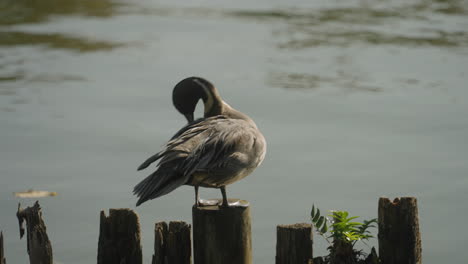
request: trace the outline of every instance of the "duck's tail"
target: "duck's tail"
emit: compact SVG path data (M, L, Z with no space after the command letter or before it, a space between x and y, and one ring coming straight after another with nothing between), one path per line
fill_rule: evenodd
M133 192L139 199L136 204L137 207L144 202L149 200L154 199L169 193L174 190L180 186L185 184L187 180L183 175L171 169L167 168L160 168L157 170L135 186Z
M155 154L143 162L137 169L138 171L142 170L146 168L151 164L162 157L162 152L160 152Z

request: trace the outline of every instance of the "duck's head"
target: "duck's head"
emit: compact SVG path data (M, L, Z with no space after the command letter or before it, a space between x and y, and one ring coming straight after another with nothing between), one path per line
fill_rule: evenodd
M196 106L199 100L202 99L204 103L204 116L206 117L221 114L222 110L222 100L217 90L214 85L205 79L198 77L189 77L181 81L174 87L173 94L173 104L178 111L185 116L189 123L194 121L194 114Z

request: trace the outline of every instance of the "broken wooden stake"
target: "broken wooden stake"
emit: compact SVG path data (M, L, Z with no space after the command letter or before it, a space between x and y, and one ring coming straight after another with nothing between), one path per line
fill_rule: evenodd
M3 237L3 233L1 231L0 233L0 264L6 264L6 261L4 253Z
M168 226L166 222L159 222L155 224L155 237L154 252L152 264L191 264L191 234L190 236L191 229L190 225L182 221L171 221Z
M396 198L393 202L386 198L379 198L378 217L378 229L379 251L379 256L383 264L422 264L421 255L422 251L421 246L421 239L419 229L419 223L417 201L416 197L404 197Z
M307 264L312 259L313 255L313 251L312 247L313 243L313 239L312 224L303 223L301 224L285 225L281 225L277 226L277 233L276 256L276 264Z
M129 209L110 209L108 218L103 210L101 211L100 218L100 230L98 246L98 264L142 264L142 252L140 240L140 228L138 215L133 211Z
M155 224L155 230L154 228L155 235L154 250L154 254L152 260L152 264L166 264L167 262L166 249L166 240L168 232L168 226L166 222L159 222Z
M42 218L41 208L37 200L33 207L27 207L26 209L22 209L20 203L18 206L17 217L19 222L20 234L20 238L22 238L25 232L23 225L24 221L26 221L27 229L27 251L29 255L30 264L52 264L53 262L52 247L46 231L46 227Z

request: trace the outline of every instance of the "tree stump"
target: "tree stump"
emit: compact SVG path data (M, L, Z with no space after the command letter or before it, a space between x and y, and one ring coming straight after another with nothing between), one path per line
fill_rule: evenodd
M276 256L276 264L308 264L313 256L313 251L312 247L313 243L313 239L312 224L303 223L301 224L285 225L281 225L277 226L277 233Z
M140 228L138 215L133 211L129 209L109 209L109 217L106 217L105 212L101 210L100 219L100 230L98 246L98 264L142 264L142 252L140 240Z
M154 248L155 252L153 256L152 264L191 264L191 237L190 233L191 229L189 224L181 221L170 221L169 226L164 222L155 223L155 243Z
M1 231L0 233L0 264L6 264L6 261L4 253L3 237L3 233Z
M33 207L27 207L26 209L22 209L20 203L18 206L17 216L19 224L20 232L20 238L22 238L25 231L23 225L24 221L26 221L27 229L27 250L31 264L52 264L53 260L52 247L46 231L46 227L42 218L41 208L37 200Z
M417 203L417 199L413 197L396 198L392 203L388 198L380 198L378 212L378 228L379 254L382 264L422 264L421 255L422 251L421 246L421 240L419 228L419 224Z
M251 226L250 211L249 203L245 200L229 199L230 207L224 207L216 205L198 207L194 205L192 210L193 216L194 264L252 264ZM222 201L218 200L219 205Z

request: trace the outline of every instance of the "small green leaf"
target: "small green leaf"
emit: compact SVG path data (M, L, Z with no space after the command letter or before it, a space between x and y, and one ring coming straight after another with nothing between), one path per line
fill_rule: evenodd
M313 204L311 212L311 219L313 219L315 215L315 207Z
M320 217L320 211L317 207L317 211L313 219L312 220L313 223L315 224L318 220Z
M325 233L328 231L327 221L326 220L323 226L320 231L320 233L324 234Z
M318 221L317 224L317 228L321 228L322 224L323 225L325 217L323 216L321 216Z

